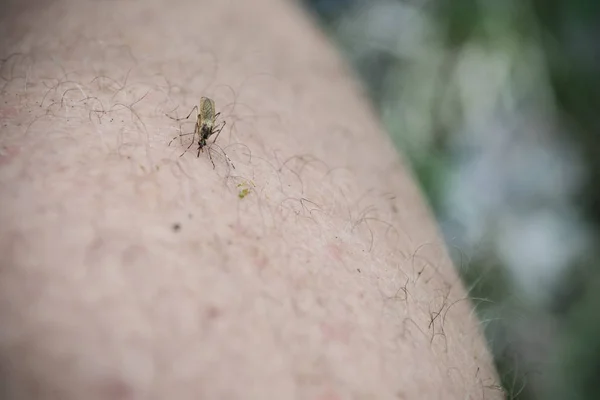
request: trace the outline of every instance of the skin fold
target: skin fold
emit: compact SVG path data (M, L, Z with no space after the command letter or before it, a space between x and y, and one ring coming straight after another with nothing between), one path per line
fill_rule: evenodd
M347 66L297 4L283 0L227 1L146 0L102 1L4 1L0 34L0 399L503 399L476 317L424 200ZM180 157L193 135L171 138L194 130L195 120L173 121L187 115L203 95L212 98L225 126L216 144L210 144L196 157L197 145Z

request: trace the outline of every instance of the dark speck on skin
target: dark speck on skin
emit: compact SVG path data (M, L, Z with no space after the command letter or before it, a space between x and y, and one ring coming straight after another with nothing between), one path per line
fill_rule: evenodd
M180 231L181 227L182 226L178 223L174 223L172 226L173 231L176 232Z

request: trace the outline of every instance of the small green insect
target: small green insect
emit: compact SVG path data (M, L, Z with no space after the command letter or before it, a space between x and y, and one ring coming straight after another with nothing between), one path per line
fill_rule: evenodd
M215 143L219 135L224 127L226 122L224 121L219 125L216 124L216 120L220 116L220 112L216 114L215 101L207 97L201 97L199 106L195 106L186 118L174 118L167 115L170 118L177 121L187 120L196 109L197 115L194 132L179 135L174 137L169 143L169 147L173 141L179 137L190 135L198 135L198 150L197 157L199 157L201 152L207 144L207 140L213 135L216 134L216 135L212 143ZM183 156L190 148L194 143L194 139L180 156ZM214 169L215 165L209 150L209 156ZM235 167L224 152L223 152L228 161L229 161L235 170Z
M238 184L236 187L241 188L238 193L238 198L243 199L248 195L251 193L251 188L250 184L251 182L252 187L255 187L254 183L250 180L250 183L246 182Z
M245 198L250 192L250 189L246 188L243 189L239 191L241 192L238 193L238 197L241 199Z

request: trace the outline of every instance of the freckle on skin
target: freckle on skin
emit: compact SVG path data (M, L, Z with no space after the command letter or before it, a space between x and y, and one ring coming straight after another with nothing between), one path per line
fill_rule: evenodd
M266 256L257 248L252 248L251 252L252 254L252 258L256 267L260 270L262 270L267 267L268 263L268 260Z
M335 244L331 243L326 246L326 247L330 256L339 262L343 262L342 253L341 247Z
M231 225L230 226L230 227L236 235L240 236L249 237L247 229L242 225L240 223L236 223Z
M11 147L4 147L0 149L0 166L10 164L13 159L18 155L20 154L20 150L19 148L14 146L9 146Z
M130 246L126 249L123 251L122 258L124 264L128 264L132 263L138 259L144 254L146 253L146 248L143 246L137 245L133 245L135 246Z
M101 383L100 388L100 393L103 398L113 400L127 400L135 398L132 388L128 385L122 380L117 378L113 378L111 379L107 379Z
M94 238L88 246L86 250L85 256L85 260L86 264L93 264L98 257L99 252L104 249L105 241L99 236Z
M16 107L7 107L3 108L0 108L0 122L4 119L5 119L16 116L18 113Z
M323 394L318 397L317 396L317 400L341 400L341 396L336 393L333 389L329 388L323 393Z
M351 332L351 328L348 324L342 323L335 323L323 322L320 326L323 337L328 341L333 341L340 342L344 344L348 344L349 342Z
M213 320L221 316L221 311L215 306L209 306L206 310L206 316L209 320Z

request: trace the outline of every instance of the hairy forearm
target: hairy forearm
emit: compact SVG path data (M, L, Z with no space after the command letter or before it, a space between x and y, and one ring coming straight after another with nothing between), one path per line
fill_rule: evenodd
M0 372L6 398L379 398L500 398L487 352L459 280L453 270L421 196L355 85L325 40L291 3L273 0L219 2L155 1L63 1L15 7L4 16L0 89L0 250ZM166 117L185 117L201 96L213 97L226 125L212 151L214 170L206 151L197 158L195 148L180 157L193 136L169 141L175 136L192 131L194 115L182 123Z

